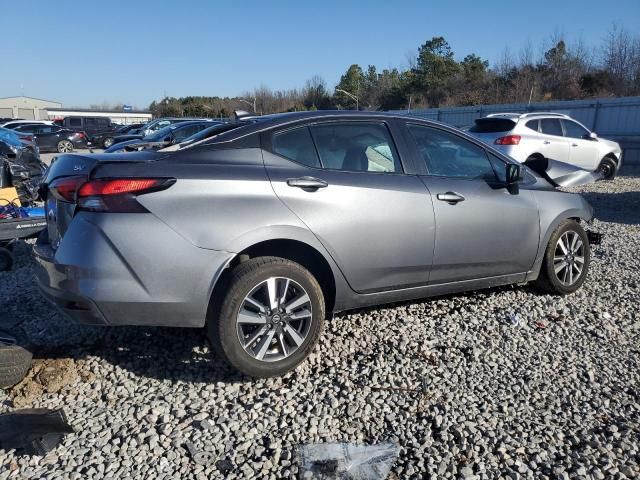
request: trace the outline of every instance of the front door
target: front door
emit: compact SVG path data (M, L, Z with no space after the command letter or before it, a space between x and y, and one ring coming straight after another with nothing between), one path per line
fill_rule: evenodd
M521 188L517 194L504 187L506 165L502 160L486 152L483 148L456 134L435 127L408 123L407 127L411 136L415 141L418 161L423 161L427 175L420 176L431 193L436 222L436 239L430 283L436 284L524 273L531 269L537 252L539 237L539 221L537 203L531 192Z
M434 215L430 197L425 186L416 175L406 175L388 126L383 122L347 121L333 121L278 131L266 138L265 164L276 194L311 230L334 259L352 288L358 292L380 291L427 284L432 261L434 244Z
M571 120L563 119L564 133L570 145L570 163L581 168L591 171L595 170L598 166L600 161L597 140L591 138L588 130L579 124Z

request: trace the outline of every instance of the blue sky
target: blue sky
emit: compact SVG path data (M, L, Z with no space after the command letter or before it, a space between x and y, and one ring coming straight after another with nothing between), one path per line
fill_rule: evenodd
M448 1L277 1L162 1L21 1L4 2L1 10L2 26L0 96L25 95L60 101L66 106L122 102L142 107L164 96L206 95L232 96L262 85L277 89L300 87L314 74L320 74L332 88L350 64L375 65L379 68L407 66L407 53L415 52L424 41L434 36L445 36L458 58L473 52L496 63L507 45L515 52L530 41L536 54L554 32L562 32L570 42L579 40L597 47L614 21L636 35L640 29L640 0L539 0L535 2L475 1L460 0Z

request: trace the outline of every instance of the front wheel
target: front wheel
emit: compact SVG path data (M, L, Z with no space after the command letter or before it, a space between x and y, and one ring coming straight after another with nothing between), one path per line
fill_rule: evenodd
M324 296L318 282L309 271L297 263L278 257L258 257L240 264L233 270L226 294L220 308L215 308L207 324L207 333L213 346L230 364L243 373L253 377L268 377L281 375L293 369L311 353L321 333L325 314Z
M585 281L590 261L590 247L587 234L581 226L574 220L566 220L558 226L551 236L545 254L539 277L536 282L537 286L546 292L564 295L572 293L579 289Z
M612 180L615 178L617 165L616 161L612 157L606 156L601 162L599 166L597 171L603 175L603 180Z
M69 153L73 151L74 147L72 142L68 140L61 140L57 145L57 151L60 153Z
M107 149L113 145L114 141L114 139L109 137L103 141L103 145L105 149Z

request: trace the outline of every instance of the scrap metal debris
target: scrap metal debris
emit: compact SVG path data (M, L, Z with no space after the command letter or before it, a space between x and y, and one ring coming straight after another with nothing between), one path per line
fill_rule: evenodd
M377 445L358 445L343 443L326 443L322 444L309 444L302 446L299 453L303 479L324 480L334 479L381 480L387 477L399 452L398 447L392 443L385 443Z
M0 449L7 450L15 450L17 455L45 455L56 447L62 440L65 434L75 432L68 423L65 413L62 409L54 410L44 409L26 409L0 415Z

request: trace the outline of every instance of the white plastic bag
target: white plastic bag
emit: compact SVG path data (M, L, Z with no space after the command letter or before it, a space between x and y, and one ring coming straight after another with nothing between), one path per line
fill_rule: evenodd
M343 443L325 443L323 444L310 444L302 446L300 450L300 455L302 474L302 479L325 480L333 479L348 480L382 480L387 477L399 452L398 448L392 443L386 443L375 445L358 445Z

